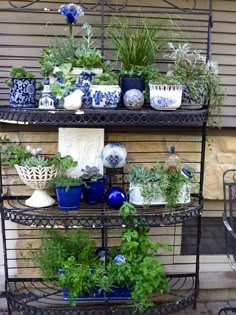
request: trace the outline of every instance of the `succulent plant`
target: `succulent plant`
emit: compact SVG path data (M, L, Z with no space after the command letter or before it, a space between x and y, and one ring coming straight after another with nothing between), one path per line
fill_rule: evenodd
M87 165L86 164L85 169L80 170L84 173L81 177L82 179L87 180L94 181L98 181L98 180L103 178L103 176L100 172L99 168L95 166L90 167L90 166Z

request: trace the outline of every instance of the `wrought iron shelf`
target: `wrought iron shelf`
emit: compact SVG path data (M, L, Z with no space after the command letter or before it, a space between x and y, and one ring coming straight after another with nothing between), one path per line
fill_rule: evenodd
M81 209L77 211L61 211L55 206L48 208L33 208L25 206L23 199L9 199L4 202L4 206L1 210L2 218L5 220L9 220L13 222L32 227L53 228L75 228L79 227L90 228L118 228L123 226L122 218L118 215L118 210L114 210L107 208L103 205L90 206L83 204L81 205ZM150 208L137 207L137 215L145 219L145 225L152 227L166 226L181 223L199 215L203 206L197 202L197 199L184 207L176 208L175 210L167 209L162 207L154 206L148 207Z
M202 126L203 123L207 122L208 116L208 109L206 108L191 110L186 110L180 109L173 111L157 111L153 109L132 110L122 109L82 109L76 112L73 111L59 110L48 111L36 109L13 109L7 106L0 106L0 122L13 124L36 125L76 126L90 127L93 126L159 126L191 126L189 127L198 126Z
M169 293L154 297L155 305L146 311L141 312L134 312L131 303L127 301L109 301L106 299L98 301L94 300L90 302L78 302L76 306L70 306L67 301L63 301L63 294L61 289L56 287L52 284L43 282L39 279L9 279L9 290L6 294L10 306L22 313L27 314L43 314L72 315L76 314L85 315L108 315L106 314L123 315L142 315L148 314L157 315L162 315L178 311L194 303L196 295L196 276L193 272L192 274L172 274L168 275L169 279L170 289Z

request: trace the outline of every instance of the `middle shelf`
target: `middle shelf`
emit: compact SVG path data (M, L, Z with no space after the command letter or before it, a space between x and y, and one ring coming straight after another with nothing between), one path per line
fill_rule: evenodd
M52 206L49 208L33 208L25 206L23 198L12 197L8 199L4 199L4 203L1 210L3 219L13 222L33 227L53 228L76 228L80 227L89 228L102 228L106 227L117 228L122 227L122 219L119 214L119 210L115 210L108 208L103 204L93 206L82 203L79 211L64 211L58 210L57 206ZM172 209L156 206L151 206L147 208L141 207L137 207L137 216L144 218L146 226L153 227L166 226L181 223L199 215L202 208L198 198L193 198L189 204Z

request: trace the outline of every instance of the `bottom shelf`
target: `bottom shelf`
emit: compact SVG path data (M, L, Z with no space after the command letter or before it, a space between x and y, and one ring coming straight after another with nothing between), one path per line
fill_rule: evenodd
M135 312L130 301L106 300L103 301L77 302L76 306L70 306L67 301L63 301L63 293L61 289L52 286L51 284L43 282L39 279L30 280L22 279L9 279L9 290L6 294L9 305L12 311L16 310L25 314L37 314L50 315L54 314L59 315L73 315L77 314L84 315L106 315L110 314L123 315L142 314L163 315L178 311L194 303L197 295L196 284L196 274L177 274L168 276L171 290L168 294L154 296L153 298L155 305L143 312Z

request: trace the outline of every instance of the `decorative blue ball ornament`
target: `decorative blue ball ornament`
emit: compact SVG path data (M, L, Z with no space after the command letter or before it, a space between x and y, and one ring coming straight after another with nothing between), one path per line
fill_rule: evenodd
M115 256L114 261L115 265L119 265L126 262L125 256L121 254L119 254Z
M127 160L127 151L124 145L120 143L109 143L111 144L107 144L103 149L101 154L101 158L104 166L108 168L120 168L122 167L126 164Z
M127 201L127 195L124 190L118 187L112 187L106 192L105 196L105 200L108 206L115 209L119 209L123 204L123 202Z
M142 92L137 89L130 89L124 94L123 103L124 101L124 106L129 109L140 109L144 104L144 96Z

